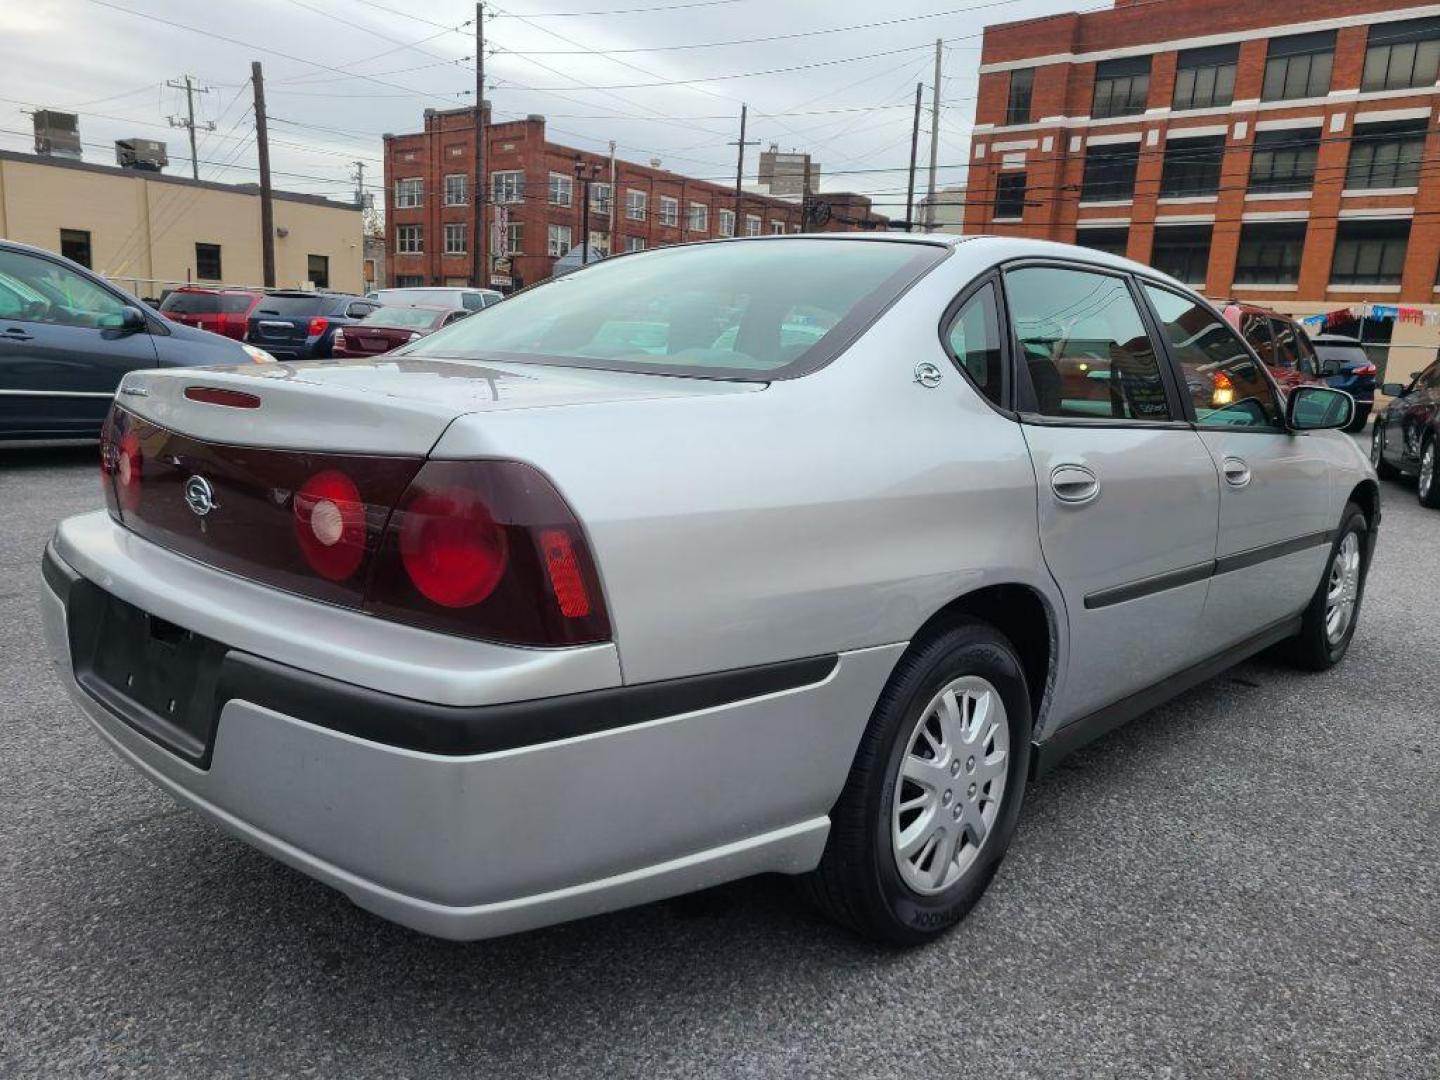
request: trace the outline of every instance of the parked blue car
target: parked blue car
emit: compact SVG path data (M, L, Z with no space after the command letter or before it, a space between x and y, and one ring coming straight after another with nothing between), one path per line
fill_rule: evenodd
M1362 431L1373 409L1377 369L1358 339L1337 334L1322 334L1311 337L1320 362L1319 374L1330 386L1350 393L1356 402L1355 416L1347 431Z
M122 377L130 371L149 368L274 361L263 350L211 332L176 323L77 263L41 248L0 240L0 444L97 439Z
M335 329L356 323L383 305L378 302L351 295L305 291L275 291L268 294L250 314L245 340L272 354L279 360L300 360L331 357Z

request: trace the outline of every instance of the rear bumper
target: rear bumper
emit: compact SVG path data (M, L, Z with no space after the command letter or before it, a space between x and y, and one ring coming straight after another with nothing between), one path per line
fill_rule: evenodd
M222 696L208 767L200 768L157 743L85 690L74 678L62 577L79 571L56 555L43 599L46 638L69 692L109 745L156 785L262 851L344 892L358 905L422 932L458 939L494 936L652 900L758 872L802 872L817 864L828 832L828 809L838 795L872 703L902 646L849 652L831 661L814 682L644 718L570 735L546 727L550 699L510 707L511 744L531 716L537 741L474 753L440 753L393 745L337 729L353 710L354 695L375 692L247 654L312 689L286 703L242 682ZM606 690L569 695L572 717L606 710ZM147 607L130 589L126 601Z

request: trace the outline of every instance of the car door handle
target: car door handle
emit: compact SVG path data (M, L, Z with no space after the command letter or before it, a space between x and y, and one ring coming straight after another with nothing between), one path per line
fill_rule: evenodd
M1095 499L1100 494L1100 485L1094 473L1086 467L1077 465L1061 465L1052 470L1050 477L1051 490L1058 501L1073 505L1085 504Z
M7 327L0 331L0 336L9 341L28 341L33 340L32 335L22 328L16 327Z
M1222 463L1222 473L1227 484L1234 488L1244 488L1249 484L1252 478L1252 474L1248 465L1244 460L1237 457L1226 457Z

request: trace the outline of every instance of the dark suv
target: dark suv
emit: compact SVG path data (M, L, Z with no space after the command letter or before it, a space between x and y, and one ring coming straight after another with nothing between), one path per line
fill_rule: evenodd
M1318 334L1311 339L1320 360L1319 373L1331 387L1349 392L1356 402L1355 417L1349 430L1356 431L1363 429L1373 409L1377 368L1358 339L1338 334Z
M1402 475L1417 477L1417 495L1424 506L1440 509L1440 485L1437 481L1437 445L1440 441L1440 359L1421 372L1413 373L1409 384L1388 383L1382 391L1393 399L1375 419L1370 458L1381 479L1394 479Z
M356 323L380 307L380 303L351 295L302 291L276 291L266 295L251 313L245 339L264 349L280 360L300 360L331 357L335 328Z

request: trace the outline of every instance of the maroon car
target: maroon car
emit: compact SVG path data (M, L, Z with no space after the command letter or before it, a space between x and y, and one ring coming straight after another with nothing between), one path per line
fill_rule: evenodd
M382 354L457 321L473 313L465 309L415 306L411 307L382 307L356 323L336 330L332 350L334 357L366 357Z
M169 293L158 307L161 313L172 320L239 340L244 339L249 316L264 294L257 290L228 289L188 286L182 286Z

